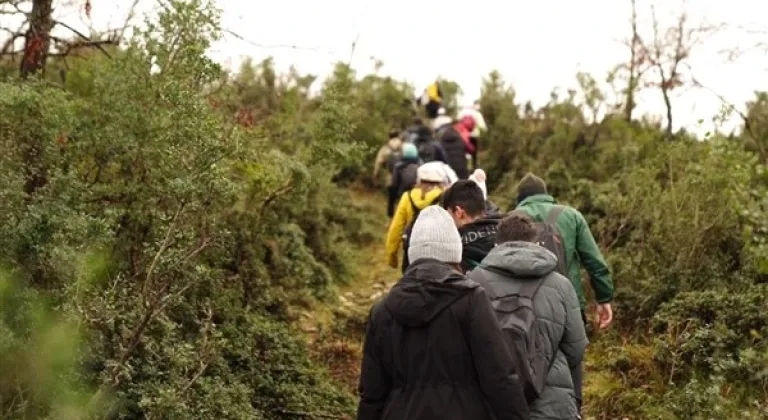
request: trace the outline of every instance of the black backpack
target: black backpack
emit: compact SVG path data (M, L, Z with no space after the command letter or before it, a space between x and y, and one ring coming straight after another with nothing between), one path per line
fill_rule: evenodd
M396 196L401 197L407 191L409 191L414 188L418 181L418 172L419 163L404 163L397 168L398 174L396 175L397 179L397 192Z
M412 199L410 193L407 196L411 206L414 213L414 217L413 218L404 231L402 236L404 256L403 254L402 271L404 273L409 264L408 255L408 251L410 236L413 226L415 223L421 210L415 204ZM429 207L430 205L434 205L440 201L442 197L442 193L434 198L431 202L424 207L425 208Z
M556 358L556 349L552 353L552 359L548 360L543 349L548 343L543 338L547 334L536 320L536 316L533 306L533 300L547 276L536 280L526 280L518 293L500 296L495 295L488 284L488 276L501 275L493 272L487 267L481 265L479 269L475 269L469 273L468 278L478 283L486 290L503 331L503 336L508 349L511 354L527 400L529 403L539 398L545 386L547 377Z
M560 205L555 205L550 210L545 221L535 223L538 228L538 235L536 239L536 243L554 253L557 257L558 261L556 271L564 276L568 278L566 255L563 238L558 229L556 223L560 215L565 207ZM512 211L520 214L526 214L520 209Z

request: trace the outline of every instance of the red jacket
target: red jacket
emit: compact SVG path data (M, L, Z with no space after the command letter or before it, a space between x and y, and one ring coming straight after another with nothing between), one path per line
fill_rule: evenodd
M465 146L466 152L471 154L475 152L475 147L470 141L470 133L474 130L475 124L474 119L470 116L464 116L459 122L454 125L454 129L457 131L464 142Z

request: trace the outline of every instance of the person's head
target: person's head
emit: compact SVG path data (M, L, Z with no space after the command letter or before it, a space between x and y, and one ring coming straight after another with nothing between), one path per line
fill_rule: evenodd
M512 212L499 223L496 235L496 243L501 244L507 242L519 241L526 242L534 242L538 234L536 226L530 217L521 212Z
M468 180L459 180L444 192L442 200L442 205L449 213L452 217L457 227L461 227L476 220L485 216L485 198L482 190L474 181Z
M442 188L444 181L444 176L431 166L426 166L422 165L417 170L418 183L417 187L426 193L436 188Z
M417 126L422 126L424 125L423 121L421 117L417 115L414 115L412 119L412 125Z
M477 100L475 100L473 104L473 108L477 111L480 111L481 109L481 104L479 99Z
M465 116L460 119L460 123L469 131L470 131L474 130L475 126L475 121L473 117L468 115Z
M418 150L416 146L411 143L405 143L402 147L402 156L403 160L416 162L419 158Z
M441 207L432 205L426 208L420 212L414 224L409 237L408 258L411 263L421 259L434 259L457 267L462 262L462 244L460 235L449 214Z
M522 179L517 186L517 202L518 204L530 196L541 194L548 194L545 181L534 174L529 172Z
M390 129L389 134L389 139L399 138L400 134L400 130L396 129L392 128L394 129Z

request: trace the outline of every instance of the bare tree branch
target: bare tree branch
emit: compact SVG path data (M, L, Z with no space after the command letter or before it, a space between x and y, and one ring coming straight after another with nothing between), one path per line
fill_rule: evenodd
M77 46L90 46L95 47L105 54L108 58L112 57L110 53L104 48L104 45L111 45L116 43L112 40L96 41L92 40L92 38L86 35L69 25L63 22L54 19L54 25L58 25L70 30L85 41L85 43L81 43Z

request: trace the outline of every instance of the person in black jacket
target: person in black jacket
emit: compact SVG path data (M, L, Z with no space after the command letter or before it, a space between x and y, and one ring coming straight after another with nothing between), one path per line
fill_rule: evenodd
M447 163L456 173L459 179L467 179L469 176L469 171L467 157L467 147L466 143L457 129L453 126L448 126L438 131L436 134L447 158Z
M431 206L421 211L412 230L408 255L412 263L399 281L385 298L373 306L365 337L359 392L361 397L357 414L357 420L487 420L528 419L529 413L524 394L504 342L499 324L485 292L477 283L469 281L460 273L458 265L461 260L461 240L450 215L439 206Z
M474 181L466 180L459 180L443 193L442 205L451 215L461 235L463 250L461 267L466 272L478 266L495 245L495 239L499 223L503 217L496 205L486 199L482 190Z
M387 214L389 218L393 217L399 200L405 192L414 188L418 180L417 171L422 162L419 157L417 148L413 144L405 143L402 148L402 154L401 161L396 164L393 170L391 185L389 187Z

